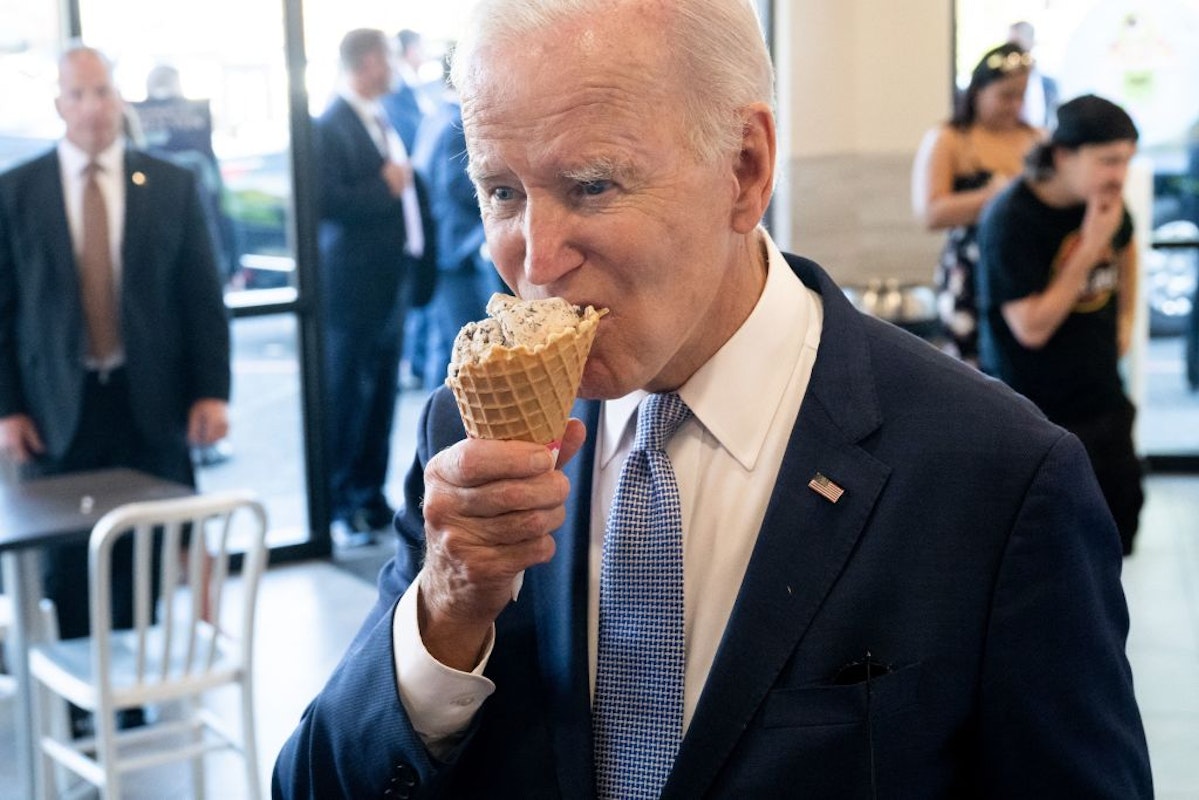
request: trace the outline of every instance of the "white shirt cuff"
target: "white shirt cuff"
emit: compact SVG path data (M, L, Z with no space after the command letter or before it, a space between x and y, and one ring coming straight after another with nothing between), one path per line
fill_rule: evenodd
M496 685L482 674L492 651L495 636L493 627L479 662L471 672L463 672L444 665L429 654L420 636L417 603L422 571L399 600L393 616L393 646L399 696L413 727L433 754L440 757L448 747L438 747L439 743L453 746L455 738L465 731L484 700L494 692Z

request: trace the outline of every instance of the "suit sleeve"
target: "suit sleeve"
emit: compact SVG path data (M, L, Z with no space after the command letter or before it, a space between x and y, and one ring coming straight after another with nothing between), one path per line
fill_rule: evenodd
M25 406L21 391L16 329L18 304L15 256L13 252L14 242L13 235L9 228L7 191L0 195L0 417L24 412Z
M185 355L184 362L190 372L186 386L189 403L202 398L229 399L231 379L229 318L213 253L212 242L201 205L199 191L193 176L186 172L187 188L184 192L184 208L182 212L184 239L178 253L178 301L184 317L183 331Z
M1130 621L1120 583L1121 551L1115 527L1078 439L1066 434L1050 450L1030 486L1007 545L994 590L982 673L978 745L979 791L996 798L1025 797L1149 798L1153 794L1146 742L1133 691L1131 670L1124 651Z
M415 577L423 557L423 521L418 510L423 493L423 466L429 455L429 430L434 427L435 399L427 405L421 419L418 452L404 485L404 503L396 524L399 535L396 554L380 574L376 604L323 689L304 712L299 725L278 755L271 787L275 798L351 799L379 797L390 787L407 786L412 797L437 796L438 779L447 767L431 758L408 718L399 697L393 655L392 619L397 601Z

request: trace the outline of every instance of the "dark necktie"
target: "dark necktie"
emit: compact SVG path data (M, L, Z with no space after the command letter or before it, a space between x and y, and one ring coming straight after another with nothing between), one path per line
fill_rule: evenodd
M113 261L110 247L109 224L106 204L96 176L102 167L92 161L85 169L85 183L83 195L83 236L79 267L80 289L87 335L89 358L102 362L114 355L119 349L120 338Z
M634 444L620 475L604 536L601 575L597 677L593 713L596 755L597 793L602 800L628 800L659 797L674 762L682 736L684 665L683 551L681 506L674 471L663 447L692 412L676 393L648 395L640 407Z

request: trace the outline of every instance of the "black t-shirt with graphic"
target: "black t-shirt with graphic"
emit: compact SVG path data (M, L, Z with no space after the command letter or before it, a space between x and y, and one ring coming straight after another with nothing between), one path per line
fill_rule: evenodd
M1055 209L1041 202L1022 179L1000 193L984 212L979 225L980 263L975 277L980 316L980 366L1034 402L1052 420L1062 425L1112 411L1126 403L1118 368L1117 317L1118 269L1113 256L1128 245L1133 234L1132 220L1127 210L1113 239L1111 255L1092 270L1087 288L1066 319L1041 350L1027 349L1017 341L1001 314L1001 305L1044 291L1077 244L1086 205Z

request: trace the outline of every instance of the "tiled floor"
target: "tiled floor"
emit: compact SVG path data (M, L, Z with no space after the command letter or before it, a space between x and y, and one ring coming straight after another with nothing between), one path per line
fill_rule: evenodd
M1199 477L1158 475L1149 479L1147 504L1143 512L1136 554L1125 561L1123 580L1130 610L1131 627L1127 650L1133 669L1136 690L1146 727L1158 799L1163 800L1196 800L1199 796Z
M1199 792L1199 476L1154 476L1148 480L1148 499L1137 553L1125 562L1125 585L1132 618L1132 631L1128 647L1148 734L1158 797L1164 800L1196 800ZM260 625L256 647L257 711L263 787L267 790L272 760L306 704L330 673L372 602L374 587L327 563L315 562L272 568L265 577L260 598ZM128 796L146 800L167 800L190 797L185 770L164 769L142 776ZM229 754L208 759L209 797L233 800L246 797L237 760ZM13 793L10 707L0 706L0 800L24 800Z

